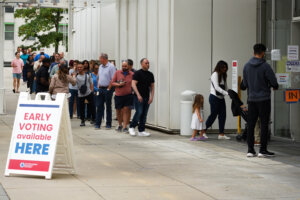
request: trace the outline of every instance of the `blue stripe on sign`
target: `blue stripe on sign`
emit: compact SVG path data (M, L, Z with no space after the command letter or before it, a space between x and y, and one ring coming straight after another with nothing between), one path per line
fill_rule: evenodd
M47 105L33 104L21 104L18 106L23 107L34 107L49 108L59 108L59 105Z

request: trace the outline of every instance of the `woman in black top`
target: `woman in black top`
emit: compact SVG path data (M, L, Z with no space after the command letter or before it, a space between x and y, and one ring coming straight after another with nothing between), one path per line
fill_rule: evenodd
M33 67L34 63L34 60L32 55L29 55L29 56L26 62L25 66L24 66L27 72L26 77L27 75L27 88L31 89L30 90L30 94L32 94L33 90L33 83L35 74L34 71Z

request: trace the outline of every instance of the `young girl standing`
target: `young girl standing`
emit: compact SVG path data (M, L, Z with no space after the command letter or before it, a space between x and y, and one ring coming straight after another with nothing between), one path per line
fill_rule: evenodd
M205 133L205 127L203 110L204 100L203 96L199 94L198 93L195 97L193 105L193 114L192 118L191 127L193 130L193 134L191 140L192 141L204 140L208 138ZM196 135L199 130L200 132L200 137L196 139Z

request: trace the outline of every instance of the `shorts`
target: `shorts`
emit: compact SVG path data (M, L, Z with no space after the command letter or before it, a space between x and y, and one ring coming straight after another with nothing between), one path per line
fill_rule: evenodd
M13 73L13 78L20 79L21 79L22 73Z
M125 107L131 107L133 104L133 96L131 93L130 95L120 96L116 96L114 97L115 101L115 109L121 109Z

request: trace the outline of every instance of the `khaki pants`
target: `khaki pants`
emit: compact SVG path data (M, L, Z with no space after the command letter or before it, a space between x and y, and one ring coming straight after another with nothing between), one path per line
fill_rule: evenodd
M254 132L255 142L261 143L260 142L260 120L258 117L258 119L255 126Z

